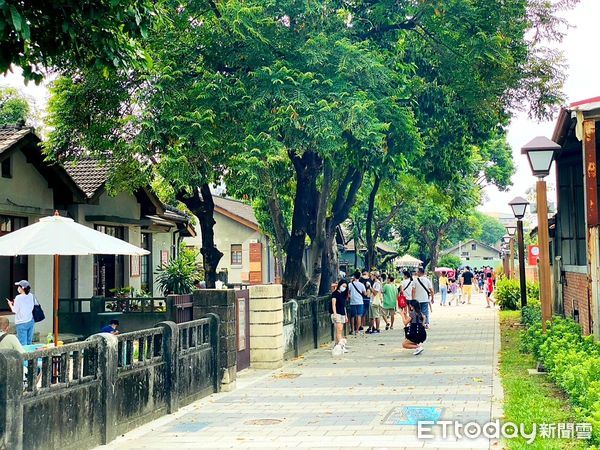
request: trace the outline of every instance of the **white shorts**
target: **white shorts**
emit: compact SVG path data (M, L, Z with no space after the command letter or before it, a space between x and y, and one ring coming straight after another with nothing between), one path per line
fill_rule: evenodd
M342 324L346 323L346 317L345 315L335 314L331 314L331 320L333 324L341 323Z

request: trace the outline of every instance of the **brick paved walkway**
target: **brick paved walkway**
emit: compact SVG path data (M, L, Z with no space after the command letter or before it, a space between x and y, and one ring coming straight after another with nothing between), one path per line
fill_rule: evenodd
M483 438L477 439L436 438L429 440L417 440L417 425L402 424L410 421L410 411L403 411L402 407L431 408L430 414L441 414L441 420L453 420L486 422L500 415L501 387L496 371L500 339L496 311L484 308L483 296L476 296L473 304L442 308L437 301L432 316L432 326L422 355L416 356L400 347L403 333L402 327L376 335L349 339L350 352L341 358L332 358L329 347L315 350L275 371L247 370L239 375L236 391L213 395L120 437L104 449L225 448L229 447L276 448L288 447L309 448L500 448L500 444Z

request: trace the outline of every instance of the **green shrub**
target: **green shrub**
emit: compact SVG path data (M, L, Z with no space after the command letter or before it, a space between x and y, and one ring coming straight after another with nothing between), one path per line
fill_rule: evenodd
M537 322L541 322L541 308L538 300L537 304L528 301L528 303L522 310L522 323L526 325L526 326L530 326Z
M196 258L198 253L181 246L179 255L175 258L169 260L167 264L159 267L156 271L157 277L157 281L163 294L187 294L192 292L194 287L194 282L198 277L198 272Z
M505 278L501 278L496 281L496 284L494 294L499 305L502 310L517 310L519 307L521 302L520 297L520 285L518 281Z
M536 301L539 305L539 284L534 282L527 282L526 285L527 299L528 303L530 302L535 303Z
M530 305L523 310L523 321L530 325L523 335L522 349L532 353L541 361L548 372L550 377L569 397L576 408L579 421L591 423L593 428L592 444L600 444L600 343L596 342L593 336L583 337L580 326L571 319L556 317L548 325L546 334L542 334L541 317L538 306Z

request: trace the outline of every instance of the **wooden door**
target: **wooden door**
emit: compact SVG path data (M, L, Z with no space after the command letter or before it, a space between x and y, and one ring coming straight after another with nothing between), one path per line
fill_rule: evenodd
M250 243L249 250L249 259L250 263L249 272L249 282L251 285L262 284L263 277L262 268L262 243Z

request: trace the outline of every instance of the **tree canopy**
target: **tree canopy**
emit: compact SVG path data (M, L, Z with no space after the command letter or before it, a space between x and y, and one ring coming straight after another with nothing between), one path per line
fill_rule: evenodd
M27 99L23 96L14 88L0 88L0 126L9 125L13 126L20 125L24 125L30 116L30 107Z
M434 265L442 243L453 227L463 226L480 200L481 186L491 183L506 189L514 169L504 130L514 107L526 107L536 117L545 117L560 98L560 73L546 61L534 33L552 33L555 4L522 0L500 0L484 3L467 0L344 2L329 0L310 2L263 0L208 2L162 0L157 7L168 12L169 20L152 23L142 47L152 65L106 71L101 65L84 66L56 81L50 106L51 133L46 147L53 157L76 158L89 154L112 160L111 185L113 189L131 188L157 178L168 184L172 197L185 203L198 217L203 233L203 257L214 269L221 256L209 239L213 224L210 183L225 182L229 194L250 199L261 209L261 223L274 238L283 267L286 296L328 290L337 262L336 229L357 208L366 214L352 216L371 242L394 231L406 243L416 243Z
M27 0L23 1L5 0L0 3L0 72L6 73L12 64L22 67L25 79L40 82L44 76L45 69L54 68L60 69L93 66L104 70L134 65L147 58L138 40L146 37L150 22L158 19L159 11L154 2L149 0L55 0L42 2Z

